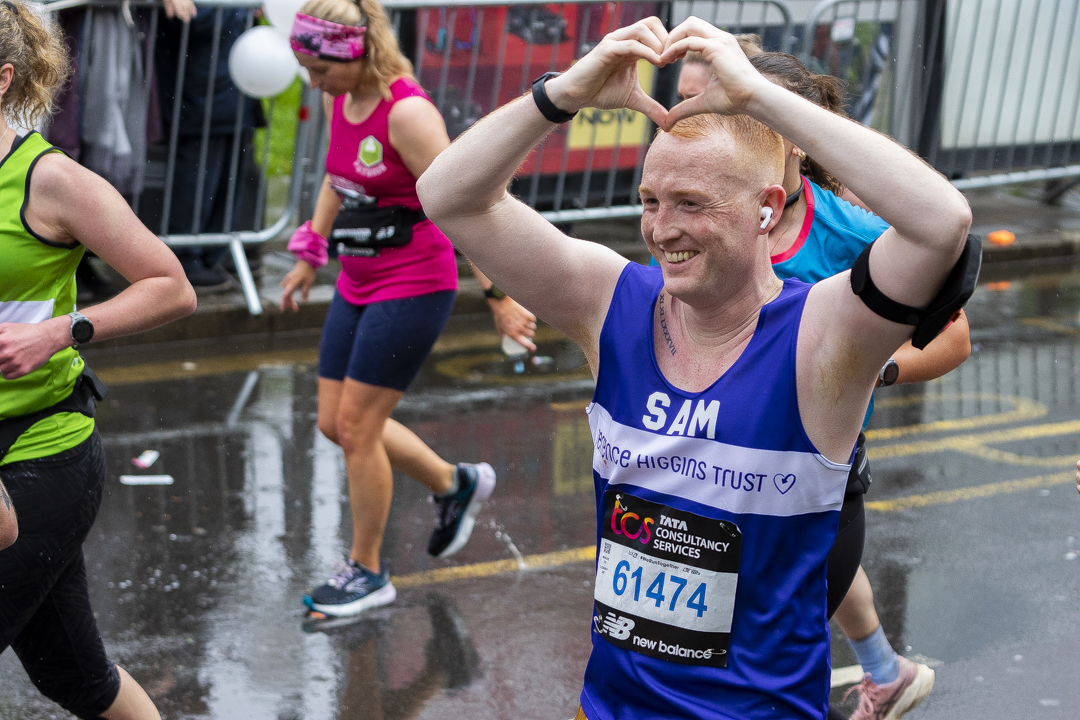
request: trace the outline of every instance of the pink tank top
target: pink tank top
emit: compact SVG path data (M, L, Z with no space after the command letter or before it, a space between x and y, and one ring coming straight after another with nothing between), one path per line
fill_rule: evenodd
M376 199L379 206L402 205L410 209L419 209L421 205L415 190L416 180L389 142L388 117L394 102L417 95L431 101L421 87L412 80L401 78L390 85L392 101L381 100L369 117L357 125L348 121L343 114L344 95L334 99L326 170L332 184ZM429 219L414 226L412 242L402 247L381 249L378 257L341 257L342 269L337 282L338 291L350 303L364 305L376 302L414 297L435 292L457 289L457 265L451 242Z

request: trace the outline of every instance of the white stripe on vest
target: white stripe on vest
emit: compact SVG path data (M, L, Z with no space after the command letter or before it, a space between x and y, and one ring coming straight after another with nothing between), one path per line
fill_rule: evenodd
M784 517L840 510L850 465L834 463L821 455L807 452L766 450L735 446L703 438L660 435L624 425L613 420L605 408L593 402L588 409L594 445L593 470L611 484L629 484L700 503L736 514L754 514Z
M51 299L44 301L12 301L0 302L0 323L21 323L36 324L52 318L55 300Z

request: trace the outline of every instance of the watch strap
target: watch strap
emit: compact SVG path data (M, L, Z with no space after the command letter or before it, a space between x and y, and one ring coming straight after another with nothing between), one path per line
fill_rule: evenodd
M532 94L534 101L541 113L548 121L559 124L568 122L576 116L577 112L570 113L559 108L549 99L544 86L547 81L562 74L555 72L547 72L535 79L532 85Z

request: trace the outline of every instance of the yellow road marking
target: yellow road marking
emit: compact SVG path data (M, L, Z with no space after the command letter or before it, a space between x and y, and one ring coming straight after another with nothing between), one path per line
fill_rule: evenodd
M595 547L591 545L568 550L525 556L520 563L515 559L506 559L424 571L391 578L397 588L417 587L466 579L488 577L514 572L555 568L570 564L595 560ZM866 507L879 512L891 512L977 499L1055 486L1072 482L1075 478L1075 473L1071 471L1022 479L903 497L891 500L866 502Z
M1010 411L959 419L934 421L934 422L889 428L868 430L865 434L868 440L884 441L911 435L948 431L969 430L996 424L1002 424L1036 419L1045 416L1049 410L1046 406L1030 399L1016 396L1002 396L991 394L965 394L944 395L933 400L994 400L1014 403L1015 409ZM877 403L876 407L881 408L921 403L927 399L925 395L911 398L897 398Z
M582 399L580 400L553 402L549 405L553 411L560 412L584 412L591 400L592 399Z
M1045 488L1068 483L1075 480L1075 472L1067 472L961 488L957 489L903 497L891 500L866 502L865 507L880 512L891 512L935 505L949 504L960 501L977 499L1041 488Z
M445 376L457 379L469 379L473 377L484 382L505 385L528 384L536 381L536 376L524 374L500 375L483 372L483 366L506 362L508 357L498 350L489 352L454 356L437 362L435 366L436 371ZM561 379L584 379L590 377L590 371L587 364L572 370L548 372L545 376L546 380Z
M1027 426L983 433L963 435L940 439L901 444L867 447L867 455L872 460L876 460L951 450L970 453L979 451L980 446L1075 433L1080 433L1080 421L1068 421L1066 422Z
M397 588L402 588L441 583L470 578L487 577L522 570L534 570L558 567L576 562L593 561L595 557L595 547L591 545L569 550L525 556L520 564L517 559L507 559L424 571L404 576L393 577L392 582Z
M118 365L101 368L94 367L97 374L107 385L122 385L254 370L266 365L295 365L314 364L318 358L318 348L314 346L296 349L264 351L211 357L192 357L175 361L129 365ZM486 350L499 348L500 337L491 330L465 333L458 333L439 338L432 350L432 355L437 355L471 349ZM565 336L548 326L542 325L537 328L535 341L540 342L557 341Z
M1080 451L1067 455L1045 457L1024 455L982 446L978 446L962 450L966 454L992 462L1006 464L1056 468L1064 466L1074 465L1080 455Z
M194 361L173 361L169 362L95 368L96 374L108 385L123 385L220 374L246 370L250 371L266 365L285 365L312 364L317 361L318 351L316 347L292 350L283 350L216 357L200 358Z
M1075 335L1080 334L1080 329L1065 324L1051 318L1025 318L1020 321L1026 324L1059 333L1069 335Z

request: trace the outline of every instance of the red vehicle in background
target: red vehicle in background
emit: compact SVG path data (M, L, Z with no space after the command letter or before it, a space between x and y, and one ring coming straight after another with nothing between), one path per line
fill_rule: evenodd
M590 50L608 32L656 13L657 2L609 2L601 4L559 4L436 8L416 10L416 61L418 78L442 111L452 139L485 115L529 90L533 79L545 72L563 70ZM632 111L604 111L585 109L567 124L559 126L519 169L513 190L520 198L541 209L565 209L597 204L628 204L636 198L637 169L653 129L645 116ZM643 88L651 89L656 69L644 61L638 66Z

